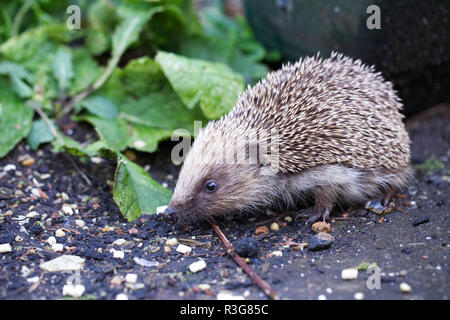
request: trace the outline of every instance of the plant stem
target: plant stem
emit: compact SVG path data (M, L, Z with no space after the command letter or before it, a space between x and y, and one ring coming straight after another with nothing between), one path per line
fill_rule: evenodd
M22 6L17 13L14 19L11 35L13 37L17 36L19 32L21 21L22 23L23 18L29 9L30 9L34 2L34 0L27 0Z
M278 300L278 296L276 292L270 287L270 285L257 275L255 271L247 264L243 258L238 255L232 245L219 228L212 220L207 220L212 226L215 232L225 246L227 250L227 252L244 271L259 288L271 299Z

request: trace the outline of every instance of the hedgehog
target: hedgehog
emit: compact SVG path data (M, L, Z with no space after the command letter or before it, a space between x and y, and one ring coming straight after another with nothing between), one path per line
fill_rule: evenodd
M411 179L410 158L410 140L403 123L402 104L393 87L374 67L338 53L332 52L330 58L324 59L318 55L304 58L294 63L287 63L239 95L237 102L228 114L215 121L209 122L198 134L184 160L172 198L165 213L184 226L220 217L232 217L237 213L262 211L268 209L293 211L308 217L307 223L329 220L330 214L335 208L357 208L377 203L387 209L392 197Z

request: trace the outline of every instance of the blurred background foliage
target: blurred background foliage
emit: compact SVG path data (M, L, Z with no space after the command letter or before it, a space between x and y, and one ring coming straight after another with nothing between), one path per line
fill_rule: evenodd
M268 51L255 40L252 32L243 16L231 17L225 15L222 1L165 0L97 0L93 1L39 0L0 1L0 157L5 156L23 138L35 150L43 143L52 143L55 152L66 152L86 157L99 156L115 156L118 160L114 193L114 198L125 217L131 221L143 213L154 213L157 207L169 203L171 192L157 183L141 168L123 154L129 148L145 152L154 152L162 140L170 139L173 130L184 127L192 134L194 120L208 121L219 118L230 110L247 84L253 84L269 72L265 62L276 61L281 58L276 51ZM76 141L59 128L69 121L82 121L90 123L99 135L96 141ZM68 19L73 22L73 11L68 10L70 5L77 5L81 12L79 29L70 29L67 23Z

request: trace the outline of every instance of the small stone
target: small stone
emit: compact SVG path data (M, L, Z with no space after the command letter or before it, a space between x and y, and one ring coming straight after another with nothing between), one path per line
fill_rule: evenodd
M255 235L259 236L260 235L267 235L269 234L269 230L268 230L267 226L260 226L262 227L258 227L255 231Z
M217 294L217 300L245 300L245 298L241 295L234 295L231 291L225 290L221 291Z
M248 258L256 257L258 254L258 250L259 246L257 241L255 239L248 237L250 238L242 238L234 242L233 245L235 249L237 254L242 257L250 257Z
M166 242L166 245L169 246L176 246L178 244L178 240L175 238L170 238L172 239L168 239Z
M170 253L172 249L168 246L164 246L164 252L166 253Z
M50 245L53 245L57 243L57 241L55 237L51 236L47 239L47 243Z
M18 242L22 242L24 239L19 235L18 234L15 238L15 241Z
M406 276L407 275L407 271L405 270L401 270L399 273L400 276Z
M158 208L157 206L156 213L159 214L164 214L166 209L167 209L168 206L159 206Z
M119 259L123 259L124 257L124 252L119 250L114 250L113 253L113 258Z
M3 170L4 172L13 171L15 171L16 170L16 166L13 164L9 164L5 166L4 165Z
M292 217L288 216L287 216L283 219L288 223L289 223L293 221Z
M118 238L120 239L116 239L113 243L113 245L117 245L120 246L124 244L125 242L126 244L126 240L122 238Z
M68 201L69 199L69 197L67 193L63 192L62 191L61 196L64 201Z
M56 243L52 245L52 250L55 252L61 252L65 249L64 248L63 244Z
M128 283L137 283L137 274L127 274L125 278L125 281Z
M327 233L329 233L331 230L331 224L327 223L323 221L320 221L313 224L312 227L313 232L318 233L322 232Z
M313 251L317 251L329 248L333 243L334 242L334 238L333 236L329 234L324 232L321 232L316 235L312 236L308 239L308 250Z
M66 296L71 296L77 298L81 297L84 293L85 292L85 288L83 285L79 284L74 285L72 284L68 284L63 286L63 295Z
M361 292L356 292L354 295L354 299L357 300L363 300L364 298L364 294Z
M12 251L11 245L8 243L4 243L6 244L0 244L0 253L7 253Z
M327 300L326 296L322 294L318 296L318 300Z
M71 255L63 255L61 256L46 262L40 264L40 268L48 272L70 271L77 270L82 270L84 265L85 259L77 256Z
M73 215L74 213L74 212L71 206L69 205L63 205L62 207L62 211L66 214Z
M80 219L77 219L76 218L75 223L77 226L82 228L85 227L85 223L84 221Z
M200 290L204 291L205 290L210 290L211 288L212 287L208 284L200 284L197 286Z
M126 294L122 293L118 294L117 294L115 299L118 300L128 300L128 296Z
M200 260L198 261L193 263L189 265L189 269L192 273L196 273L206 268L206 262L204 260Z
M34 165L35 161L34 157L28 156L20 162L24 166L30 167L30 166Z
M272 223L270 227L271 230L275 231L279 231L279 225L276 223Z
M341 274L341 278L344 280L353 280L357 279L358 275L358 270L355 268L348 268L350 269L346 269L342 270Z
M99 157L91 157L90 159L92 163L97 164L99 164L103 162L103 159Z
M146 267L154 267L159 265L159 262L155 261L150 261L142 258L136 257L133 258L133 259L136 263L137 264Z
M192 248L186 245L181 244L180 243L176 249L177 252L184 254L189 254L192 250Z
M27 277L32 273L32 270L27 267L26 265L22 265L20 272L22 277L26 278Z
M65 236L65 232L61 229L57 229L55 232L55 236L58 237L63 237Z
M332 294L333 292L332 288L327 288L326 291L328 294Z
M411 286L405 282L402 282L400 285L400 289L402 293L410 293L412 290Z
M416 219L412 224L413 226L417 226L421 224L426 223L430 221L429 217L421 217L423 218Z

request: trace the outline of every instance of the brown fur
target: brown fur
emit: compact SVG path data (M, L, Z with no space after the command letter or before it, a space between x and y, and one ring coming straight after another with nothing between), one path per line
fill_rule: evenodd
M214 216L223 216L238 212L279 205L286 208L298 208L308 196L316 199L316 210L324 217L328 216L324 211L331 211L336 203L357 204L370 200L386 197L404 186L411 173L408 166L410 154L410 140L402 122L401 103L390 83L384 80L380 74L360 62L334 53L326 60L315 57L284 66L281 70L272 73L242 94L231 112L219 120L208 124L197 137L183 164L174 194L169 206L175 210L178 218L188 222ZM249 148L276 141L261 134L261 130L276 132L280 150L259 157L251 162ZM213 193L205 193L205 183L211 180L217 181L218 189ZM261 175L261 168L273 166L277 171L271 175ZM238 161L242 156L245 161Z

